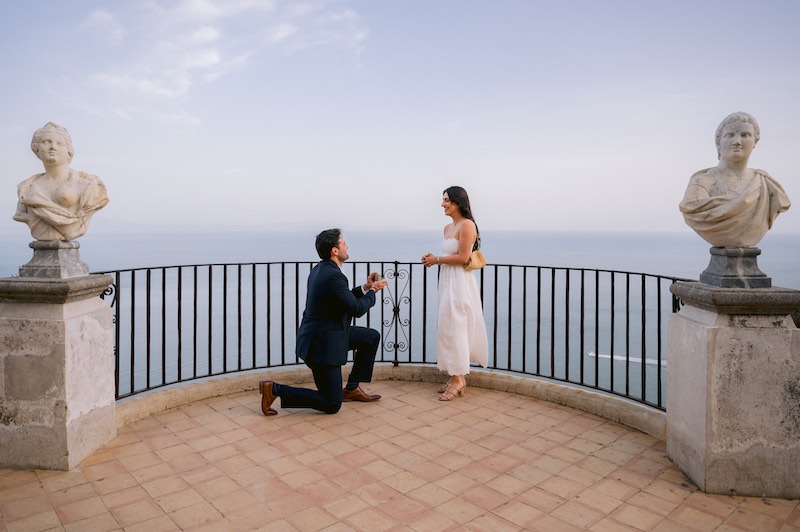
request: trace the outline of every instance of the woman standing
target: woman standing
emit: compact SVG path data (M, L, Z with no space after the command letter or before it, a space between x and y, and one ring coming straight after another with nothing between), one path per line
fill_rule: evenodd
M421 258L424 266L440 265L438 292L437 367L451 376L449 382L439 390L439 401L449 401L464 394L466 386L466 376L470 371L470 363L475 362L486 368L488 355L488 344L479 293L472 271L465 270L464 266L468 261L472 250L478 248L480 240L478 229L471 211L469 199L465 188L453 186L443 191L442 206L445 214L453 221L444 227L443 253L439 256L428 253Z

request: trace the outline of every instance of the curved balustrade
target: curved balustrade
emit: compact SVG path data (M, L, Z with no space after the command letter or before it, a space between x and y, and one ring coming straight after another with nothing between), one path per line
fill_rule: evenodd
M668 313L678 311L678 303L669 292L669 285L680 279L640 273L602 270L512 265L490 265L475 274L479 283L489 341L489 369L553 380L620 396L663 410L666 402L666 326ZM276 263L216 264L159 267L102 272L114 276L114 283L102 297L112 304L116 326L116 379L117 399L176 383L242 371L302 364L294 353L295 332L300 323L305 300L306 279L315 262L282 262ZM383 339L377 357L378 362L436 364L437 268L427 269L420 264L393 262L347 262L343 270L352 283L362 282L370 271L380 271L389 282L376 305L355 323L379 329Z

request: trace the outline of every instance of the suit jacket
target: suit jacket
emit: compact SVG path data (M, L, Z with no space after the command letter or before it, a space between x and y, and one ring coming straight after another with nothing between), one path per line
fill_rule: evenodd
M347 279L333 260L323 260L313 268L308 278L307 287L306 305L296 339L296 354L309 365L346 365L349 346L349 331L352 318L363 316L376 302L375 292L371 290L364 294L360 285L349 290Z

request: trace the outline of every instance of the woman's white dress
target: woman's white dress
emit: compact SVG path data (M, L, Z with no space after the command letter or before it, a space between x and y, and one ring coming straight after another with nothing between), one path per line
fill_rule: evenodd
M452 265L441 265L438 283L438 307L437 367L450 375L464 375L469 373L471 362L486 367L488 359L488 343L475 272L465 270L462 266ZM458 239L448 238L444 240L442 248L445 254L454 254L458 252Z

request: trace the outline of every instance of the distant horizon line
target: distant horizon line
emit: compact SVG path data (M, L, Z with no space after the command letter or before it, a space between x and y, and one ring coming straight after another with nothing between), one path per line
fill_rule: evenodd
M140 228L136 230L121 230L117 231L97 228L81 238L90 238L94 236L162 236L185 235L191 236L241 234L299 233L320 231L325 227L263 228L235 227L218 228L208 227L198 228L186 227L172 228L167 230L154 227ZM684 229L590 229L528 229L482 228L480 232L489 233L542 233L565 234L588 233L597 234L601 233L618 234L685 234L690 237L693 231ZM394 233L409 232L427 233L433 231L440 232L441 228L426 229L394 227L374 228L353 227L341 226L343 232L373 233L390 232ZM770 232L767 236L800 236L800 231L782 230L778 229ZM0 236L6 237L23 236L28 232L6 231L0 230ZM34 240L29 235L25 238Z

